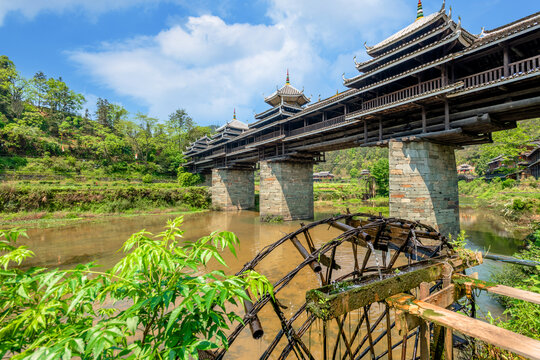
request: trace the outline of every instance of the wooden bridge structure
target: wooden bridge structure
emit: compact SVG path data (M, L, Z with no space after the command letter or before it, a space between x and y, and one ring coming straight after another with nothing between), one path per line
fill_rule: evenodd
M341 360L382 359L435 359L455 359L460 352L462 358L472 359L479 343L490 345L517 355L521 359L540 360L540 342L478 319L477 292L482 291L540 304L540 294L478 280L474 274L465 275L467 270L483 262L482 254L468 250L455 248L431 226L414 221L381 217L358 213L341 215L306 224L264 248L236 274L239 275L253 269L265 275L265 262L279 251L295 251L298 255L298 262L282 265L279 278L273 282L274 288L273 296L267 295L255 301L245 301L243 322L235 325L229 335L227 348L201 354L202 358L215 359L238 358L261 359L337 359ZM261 350L258 355L254 352L245 357L236 349L247 347L242 341L254 341L249 338L258 339ZM339 234L330 240L324 234L330 226Z
M222 127L213 136L196 140L185 153L190 171L211 175L214 205L226 210L251 208L254 203L252 172L258 165L261 170L260 194L260 215L280 216L286 219L310 218L313 214L311 173L313 164L324 160L324 152L360 146L389 146L390 168L390 210L392 216L421 219L446 232L454 232L458 217L457 183L454 148L492 142L492 132L516 127L517 121L538 117L540 113L540 12L475 36L462 27L460 19L455 21L443 5L440 11L418 19L410 25L374 46L365 46L370 60L354 63L359 75L343 79L348 90L312 104L305 95L290 84L288 73L286 84L265 100L272 108L255 116L255 122L247 125L235 119Z

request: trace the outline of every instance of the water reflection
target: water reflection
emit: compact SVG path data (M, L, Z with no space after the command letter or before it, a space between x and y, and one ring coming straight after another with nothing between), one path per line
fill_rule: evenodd
M160 232L171 215L150 215L126 218L118 218L96 223L81 223L65 227L46 229L32 229L28 231L29 239L23 239L23 243L35 252L36 256L27 263L32 266L61 267L69 267L76 263L94 261L106 268L111 268L123 255L118 251L125 240L133 233L142 229L155 233ZM208 212L185 215L184 228L186 240L194 240L217 230L233 231L240 238L240 246L236 258L227 252L223 256L230 268L224 270L230 274L237 271L265 247L271 244L284 235L299 228L301 222L289 222L277 224L260 224L258 213L246 211L240 212ZM510 255L517 251L519 244L519 236L506 230L504 224L501 220L464 207L461 211L461 227L467 231L470 241L469 245L473 250L488 250L492 253ZM279 330L280 326L271 308L267 307L258 315L266 333L262 340L254 341L249 335L249 331L245 331L235 344L228 358L241 359L249 359L258 358ZM301 262L302 258L290 243L285 243L269 255L256 269L275 282ZM306 290L320 286L310 268L306 266L280 294L279 298L284 305L288 307L286 311L289 317L304 303ZM311 232L316 247L341 233L333 228L318 227ZM336 260L343 270L352 268L353 259L351 247L343 246L337 251ZM489 280L491 272L501 268L502 264L487 260L484 264L475 268L481 279ZM480 308L485 312L489 311L496 316L500 314L502 310L499 305L486 295L479 299ZM320 344L320 330L311 335L311 341L315 344ZM315 214L318 219L332 215L325 212ZM208 267L212 270L220 267L214 264ZM365 253L365 249L359 249L360 257ZM353 314L353 327L356 314ZM319 351L315 345L313 351Z

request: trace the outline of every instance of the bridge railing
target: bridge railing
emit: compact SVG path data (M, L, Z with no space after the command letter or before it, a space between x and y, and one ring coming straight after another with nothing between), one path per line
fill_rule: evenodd
M235 152L241 150L242 150L246 148L246 145L240 145L242 146L238 146L233 148L227 148L226 152L229 153Z
M270 133L258 136L255 137L255 139L254 143L256 143L266 141L280 136L284 134L280 131L282 130L276 130Z
M492 69L479 73L465 77L461 79L464 83L465 88L473 87L491 82L500 79L504 77L504 67L503 66Z
M516 75L540 69L540 55L509 64L510 75Z
M381 96L375 98L364 102L362 105L362 110L367 110L399 101L428 92L436 90L442 87L442 78L436 78L431 80L420 83L416 85Z
M475 74L459 79L459 80L464 82L465 88L473 87L486 84L498 80L505 78L505 69L503 65L480 73ZM508 76L514 76L523 74L540 69L540 55L511 63L508 66Z
M305 133L332 126L342 123L346 121L345 116L346 115L342 115L317 123L300 128L289 131L289 136L293 136Z

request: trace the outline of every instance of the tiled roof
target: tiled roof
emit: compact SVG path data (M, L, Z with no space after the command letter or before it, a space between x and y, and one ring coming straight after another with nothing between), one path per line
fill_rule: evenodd
M368 55L382 49L389 45L398 41L413 33L423 27L434 22L439 19L445 16L445 12L444 11L434 13L413 22L413 23L389 37L375 45L371 47L368 47Z
M238 129L246 130L248 129L248 125L236 119L235 119L220 127L216 130L218 132L223 130L227 127Z
M350 79L345 80L345 85L353 83L370 76L373 74L378 72L395 64L399 63L408 58L412 58L437 47L444 44L451 43L461 37L461 29L455 32L438 41L418 49L415 52L407 53L400 57L383 64L365 73L356 76Z
M299 105L303 105L311 101L305 96L303 92L295 88L289 84L285 84L284 86L277 90L271 95L265 98L264 101L272 105L277 105L276 98L284 96L285 97L296 97Z

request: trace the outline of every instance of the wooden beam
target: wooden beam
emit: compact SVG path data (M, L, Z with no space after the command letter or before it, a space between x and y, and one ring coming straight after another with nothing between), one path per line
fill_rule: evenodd
M426 133L427 123L426 114L426 110L424 106L422 106L421 109L421 114L422 128L422 132L425 133Z
M453 281L456 285L475 288L482 290L495 294L509 297L522 300L536 304L540 304L540 294L528 291L497 284L476 279L464 275L458 274L453 274Z
M440 279L447 273L450 266L458 271L481 263L481 253L469 254L464 260L457 256L446 258L447 263L430 260L399 268L403 273L382 274L382 280L376 275L368 276L359 281L358 279L345 281L321 287L317 289L309 290L306 294L307 307L316 317L326 320L332 319L375 302L381 301L391 296L417 287L423 282L430 282Z
M420 300L416 300L413 296L405 294L398 294L387 299L387 303L398 310L403 311L438 325L457 331L461 333L533 360L540 360L540 341L532 339L527 337L496 326L428 303Z
M444 104L444 118L445 130L449 130L450 128L450 116L449 103L447 99L445 99Z

